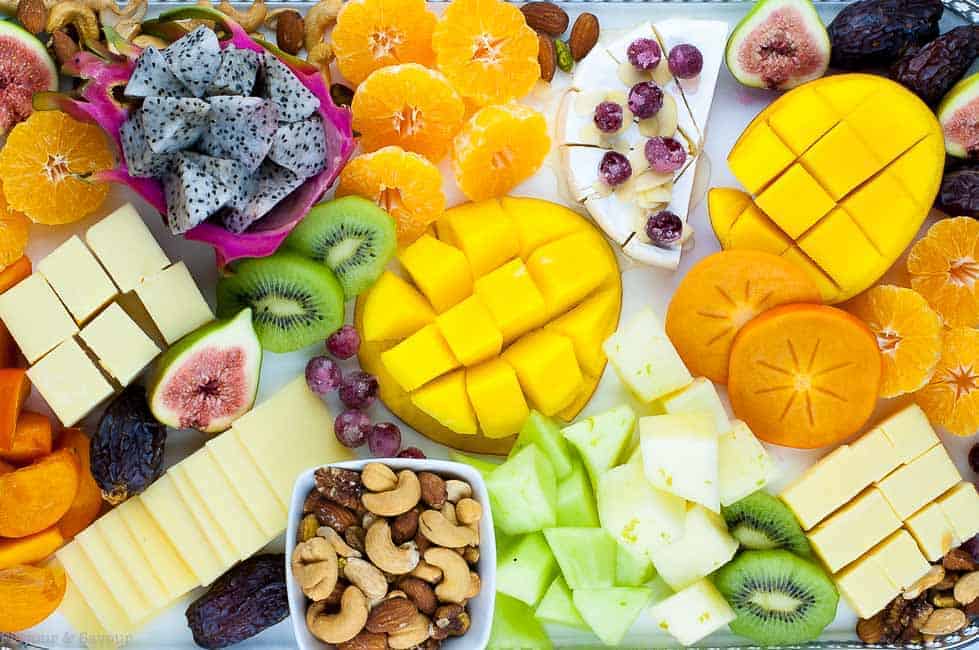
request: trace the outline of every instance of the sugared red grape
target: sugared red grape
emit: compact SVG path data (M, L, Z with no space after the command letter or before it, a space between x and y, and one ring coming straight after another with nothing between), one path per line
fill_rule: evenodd
M671 173L680 169L686 160L687 154L682 144L674 138L660 137L654 137L647 141L644 151L647 160L653 170L659 173Z
M682 235L683 223L677 215L669 211L664 210L650 217L647 222L645 227L646 233L652 243L659 245L666 245L674 243L678 241Z
M348 408L357 409L366 409L372 405L378 393L379 385L377 380L374 376L362 371L356 371L344 377L339 390L339 396L341 400Z
M979 443L976 443L970 450L968 454L968 461L971 468L974 472L979 473Z
M403 449L398 453L397 457L400 458L421 459L425 459L426 455L419 448L415 447L408 447Z
M593 119L596 126L599 130L605 133L614 133L621 129L623 122L623 108L620 104L610 101L603 101L596 106Z
M327 339L326 344L328 351L335 357L339 359L348 359L356 355L359 350L360 344L360 338L356 329L350 325L344 325Z
M640 82L632 87L629 92L628 99L628 107L637 118L644 119L655 116L660 110L663 104L663 93L660 87L656 84L652 82Z
M354 448L362 446L367 440L368 435L372 427L369 416L361 410L353 409L342 412L335 420L334 429L337 438L345 447Z
M599 176L601 181L610 187L614 187L623 183L629 179L632 173L631 164L625 156L615 151L610 151L605 153L599 165Z
M376 457L394 457L400 448L401 444L401 433L399 428L395 424L388 422L383 422L374 425L368 434L368 443L371 453Z
M310 389L315 393L322 396L340 387L343 378L341 370L335 362L325 356L319 356L311 358L307 364L305 372L306 379Z
M659 44L655 39L649 38L640 38L633 41L627 48L627 56L630 63L637 68L643 70L651 70L657 67L661 59L662 53Z
M698 48L690 44L680 44L673 47L668 54L668 65L673 75L681 79L688 79L696 77L701 73L703 66L703 58L702 54Z

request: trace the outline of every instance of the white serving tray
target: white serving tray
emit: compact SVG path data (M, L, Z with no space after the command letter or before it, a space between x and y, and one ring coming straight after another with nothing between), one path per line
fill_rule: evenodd
M679 281L694 262L720 249L709 224L704 200L708 186L739 186L726 166L726 155L747 123L778 95L772 92L743 88L722 65L707 131L706 145L688 221L696 233L692 249L686 250L676 273L640 266L619 255L623 279L623 319L649 305L662 315ZM54 228L34 225L27 255L38 261L71 235L81 232L121 203L133 201L171 259L185 261L213 307L217 273L210 247L172 236L152 209L124 187L116 186L99 214L76 224ZM572 17L586 10L598 15L604 39L612 39L640 22L679 17L728 21L732 28L751 6L748 2L613 2L569 2L564 5ZM161 615L129 640L128 647L162 649L195 647L183 613L188 603L202 593L199 589ZM304 370L307 359L323 351L320 345L289 354L265 353L259 395L259 403ZM16 635L18 641L46 648L78 648L83 646L61 614L55 614L43 623ZM556 173L557 157L553 153L538 174L511 192L515 195L535 196L572 206ZM777 491L828 450L801 451L769 445L781 471L769 490ZM856 616L842 598L837 618L813 647L862 647L855 634ZM629 397L611 370L606 370L597 392L581 414L593 414L627 401L641 414L649 410ZM641 615L622 643L626 648L678 647L675 640L658 630L649 617ZM279 649L296 647L291 621L287 620L234 647ZM166 450L167 467L201 447L208 436L197 431L171 431ZM560 72L550 90L541 83L528 100L554 121L560 96L570 77ZM602 645L595 635L555 625L547 628L556 647ZM975 478L965 458L973 440L944 434L943 439L967 481ZM416 445L432 458L447 458L447 448L424 438L401 423L405 446ZM747 641L724 630L703 640L702 647L744 647ZM931 647L958 647L972 642L979 634L974 626ZM883 279L908 286L902 258ZM845 3L821 2L816 5L827 24ZM900 400L882 400L873 422L903 406ZM464 200L452 180L446 180L445 189L450 207ZM374 421L396 420L379 402L369 411ZM942 32L965 21L946 10ZM27 404L30 409L51 413L35 393ZM151 2L151 13L176 6L179 2ZM84 422L87 431L93 431L99 418L97 413ZM341 410L338 400L332 395L327 401L333 413ZM303 2L275 2L276 6L294 6L302 11ZM283 551L282 537L270 545L268 550ZM445 178L452 179L448 162L442 163ZM5 641L0 634L0 650L6 650ZM443 4L433 3L433 9L439 13ZM718 387L727 406L727 398L722 386ZM934 214L920 234L935 221Z

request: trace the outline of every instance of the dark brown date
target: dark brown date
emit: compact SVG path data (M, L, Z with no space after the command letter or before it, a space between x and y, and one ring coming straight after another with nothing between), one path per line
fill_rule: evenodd
M979 167L969 167L946 173L943 179L936 206L950 216L969 216L975 218L979 217Z
M895 64L890 73L891 78L908 88L930 106L937 105L954 84L963 77L979 54L979 27L969 25L955 28L916 50L910 51Z
M832 44L831 66L853 70L888 67L912 48L920 46L936 38L939 33L939 24L944 8L940 0L860 0L846 6L827 27Z

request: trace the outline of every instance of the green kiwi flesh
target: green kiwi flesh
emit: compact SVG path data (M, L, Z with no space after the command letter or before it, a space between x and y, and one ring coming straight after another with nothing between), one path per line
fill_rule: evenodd
M285 246L303 256L326 265L336 274L348 299L357 296L376 281L393 255L397 245L395 221L388 213L369 200L356 196L348 196L315 205L286 239Z
M217 309L220 319L232 315L247 307L252 308L254 329L263 348L277 353L294 351L323 340L342 326L344 317L344 294L340 283L329 268L291 252L280 252L270 257L243 260L233 266L233 274L219 280L217 288Z
M722 509L722 514L727 524L729 531L745 549L761 550L783 548L796 554L807 558L812 556L810 544L792 512L777 498L763 491L758 491Z
M783 645L798 644L817 639L821 633L835 618L839 599L839 594L833 582L818 565L782 549L744 551L714 574L713 581L738 616L729 625L734 633L765 645Z

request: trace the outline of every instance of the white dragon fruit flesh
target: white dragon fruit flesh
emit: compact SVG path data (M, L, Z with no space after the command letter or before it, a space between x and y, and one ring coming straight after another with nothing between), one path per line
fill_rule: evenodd
M259 86L259 95L268 99L277 105L278 113L278 119L282 122L295 122L306 118L314 113L319 106L319 100L308 88L299 81L294 73L279 59L269 52L263 52L262 65Z
M218 73L221 63L221 52L219 42L214 31L205 27L201 26L173 43L164 50L164 55L172 73L183 82L194 96L199 97L203 96L211 82Z
M217 73L210 83L206 91L206 95L250 95L255 85L260 63L260 55L252 50L228 48L221 52L221 62Z
M312 176L324 169L326 157L326 145L322 120L317 114L302 121L284 124L274 133L268 156L270 160L302 177Z
M147 144L141 120L133 119L125 122L120 129L121 148L127 166L131 174L140 177L162 177L168 170L173 158L172 154L162 154L154 153Z
M220 209L232 199L232 189L217 177L211 174L200 164L195 155L182 152L177 154L173 165L164 177L165 196L169 207L167 218L170 229L176 234L182 234L205 220Z
M156 153L173 153L189 148L196 143L207 127L211 105L197 98L155 97L147 97L139 113L146 140L151 150Z
M185 85L171 72L168 64L163 54L152 45L143 50L136 62L134 70L125 87L124 94L129 97L142 98L153 96L168 97L185 97L190 94Z
M198 148L201 152L212 156L235 159L243 164L251 171L255 171L268 154L278 126L276 105L270 101L256 97L226 96L222 95L209 98L211 111L209 124L198 144Z
M235 206L230 210L223 213L222 222L226 228L232 232L239 233L243 232L303 183L304 179L290 171L266 159L253 177L256 181L251 193L242 206Z

